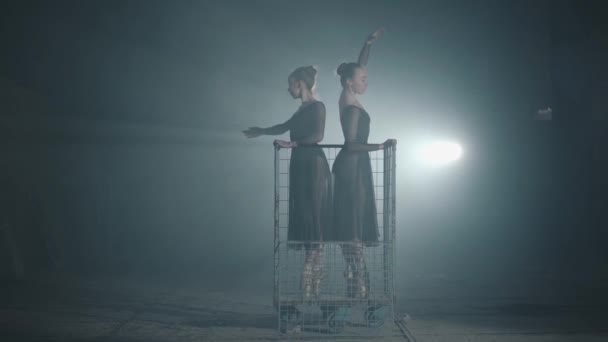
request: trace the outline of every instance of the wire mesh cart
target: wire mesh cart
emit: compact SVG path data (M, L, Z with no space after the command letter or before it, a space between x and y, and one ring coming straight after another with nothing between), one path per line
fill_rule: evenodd
M275 144L274 171L275 179L274 236L274 305L278 313L278 326L280 333L290 336L307 337L370 337L403 336L403 329L395 324L395 237L396 219L395 215L396 199L396 144L385 146L384 150L369 152L371 162L379 231L379 243L365 247L352 241L336 242L323 242L291 241L287 239L289 216L289 166L292 149L282 148ZM337 154L344 145L315 145L322 148L331 168ZM318 250L316 267L312 269L306 269L311 244L316 244L312 250ZM304 276L312 279L313 291L304 291ZM299 244L307 244L308 248L294 248Z

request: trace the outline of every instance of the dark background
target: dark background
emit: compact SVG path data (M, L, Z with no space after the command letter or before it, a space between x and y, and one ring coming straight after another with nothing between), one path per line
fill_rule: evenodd
M264 286L272 287L273 191L273 137L248 140L239 131L250 126L268 126L285 121L299 105L287 95L287 76L295 67L313 64L319 68L318 93L328 108L325 143L342 143L337 104L340 88L335 70L341 61L354 61L366 36L379 26L387 30L372 49L369 65L369 90L360 100L372 116L372 142L398 138L398 274L403 283L421 273L475 280L529 278L539 274L547 275L538 286L549 287L572 283L574 291L604 290L594 288L594 279L606 278L607 208L607 111L608 78L605 12L600 1L246 1L17 1L3 4L0 13L0 219L6 224L0 264L3 278L56 274L197 277L212 286L224 286L256 275ZM464 156L458 163L441 169L423 170L409 159L409 148L424 138L453 138L463 144ZM7 241L13 241L23 260L23 272L14 273ZM535 120L536 110L552 107L552 121Z

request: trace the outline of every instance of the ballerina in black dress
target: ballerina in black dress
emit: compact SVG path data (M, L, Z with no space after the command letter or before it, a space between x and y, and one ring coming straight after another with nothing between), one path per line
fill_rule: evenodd
M313 66L297 68L288 78L289 86L289 92L294 99L301 99L302 103L300 107L287 122L267 128L251 127L243 132L249 139L261 135L278 135L290 131L290 141L276 140L279 146L293 149L291 154L289 174L289 215L288 240L300 242L290 245L296 248L306 248L306 256L302 279L303 297L318 295L322 276L321 263L322 244L324 233L330 228L331 220L331 174L326 157L321 147L315 146L323 139L325 124L325 105L314 97L314 89L317 71Z
M370 128L370 116L357 99L357 94L363 94L367 87L367 71L366 67L371 45L382 33L384 29L378 29L369 36L362 49L357 63L343 63L337 68L343 88L339 102L341 124L345 140L344 147L337 155L332 171L334 176L334 228L330 240L349 242L342 245L342 249L346 264L347 295L351 297L359 296L366 299L369 289L369 279L363 254L363 247L376 245L379 240L379 235L370 157L368 152L384 149L384 144L371 145L367 144ZM392 142L388 139L385 144Z

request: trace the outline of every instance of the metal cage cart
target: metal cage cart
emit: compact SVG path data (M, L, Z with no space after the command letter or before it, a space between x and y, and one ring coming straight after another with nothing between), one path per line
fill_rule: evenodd
M377 245L365 247L359 246L350 241L317 243L317 250L321 250L318 270L312 276L316 284L315 293L303 292L303 268L307 254L304 248L291 248L308 242L286 240L289 218L289 166L292 149L275 146L274 170L275 176L274 238L274 305L278 313L278 328L281 333L290 336L327 338L331 336L360 338L371 337L404 336L403 328L395 323L395 251L396 163L395 159L396 147L394 143L383 150L369 152L371 162L380 237ZM353 276L352 263L344 261L354 253L359 253L358 260L364 260L364 270L360 270L359 280L364 279L366 294L353 292ZM344 145L315 145L322 148L331 168L337 154Z

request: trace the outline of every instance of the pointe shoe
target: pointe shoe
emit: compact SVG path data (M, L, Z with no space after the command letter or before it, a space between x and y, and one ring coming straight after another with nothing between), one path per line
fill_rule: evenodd
M320 295L321 285L323 280L326 276L326 272L322 271L318 271L314 278L313 277L312 289L312 293L317 299Z
M366 271L364 271L362 277L358 277L357 281L358 289L357 287L358 292L357 294L359 298L363 299L367 299L369 294L370 286L369 273Z
M312 265L308 264L305 264L304 270L302 273L301 283L302 297L303 300L309 299L312 297L313 289L313 282Z
M368 290L367 286L360 286L358 290L359 290L358 293L357 297L361 299L367 299L368 297Z
M353 272L355 273L349 274L353 277L347 277L346 281L347 289L347 297L350 298L363 299L367 299L369 294L370 287L369 276L366 271L362 276L357 272Z
M354 298L356 295L355 291L356 285L355 279L356 275L356 272L349 266L348 265L345 271L344 270L344 275L346 286L346 296L349 298Z
M303 300L310 300L313 296L312 284L306 284L308 285L304 285L302 294Z

